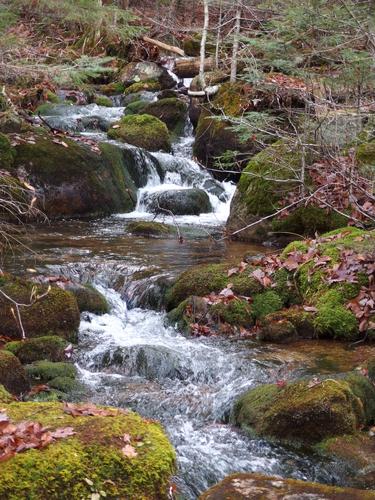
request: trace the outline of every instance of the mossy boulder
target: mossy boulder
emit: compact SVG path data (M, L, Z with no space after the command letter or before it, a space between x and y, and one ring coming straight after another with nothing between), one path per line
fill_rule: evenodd
M6 169L11 167L13 163L15 155L15 153L7 136L3 134L0 133L0 166L2 169Z
M234 408L234 422L249 432L283 441L312 445L330 437L347 434L353 434L365 425L372 423L374 416L370 415L375 403L375 388L364 376L351 374L343 379L309 380L303 380L289 383L281 387L274 384L263 385L249 391L239 399Z
M30 388L30 384L27 378L25 370L16 356L10 352L2 350L0 353L0 383L7 391L17 395L27 392Z
M229 74L221 70L210 71L205 73L205 82L206 86L213 86L226 81L229 80ZM198 76L194 77L190 85L190 90L195 91L202 90L201 78L197 75Z
M189 36L183 39L183 49L186 55L190 57L196 57L200 56L201 45L201 41L202 37L200 33L197 33L192 36ZM215 42L208 40L205 46L205 53L206 55L214 53L215 49Z
M148 106L142 111L145 113L156 117L166 124L170 132L176 135L180 135L183 133L187 117L187 105L181 99L175 98L165 98L148 104Z
M292 307L268 314L262 319L260 326L260 330L257 336L259 340L280 343L290 342L298 338L309 339L313 338L315 335L314 314L306 311L301 307Z
M163 150L168 152L171 149L170 138L167 126L157 118L153 116L145 114L135 115L124 116L121 121L109 130L108 136L113 139L117 139L132 145L151 151Z
M253 157L243 171L231 204L230 215L227 224L227 232L233 233L257 221L278 211L283 205L287 197L298 189L299 182L297 173L302 169L302 153L299 147L284 141L277 141ZM285 239L285 233L294 233L304 235L313 235L317 232L324 232L346 225L346 218L313 205L305 207L298 208L283 219L267 220L239 232L234 237L241 240L262 242L270 231ZM304 161L308 163L313 159L308 157ZM312 182L307 178L306 185Z
M178 306L184 300L191 296L204 296L212 292L219 292L225 288L230 282L233 286L232 289L234 293L249 297L262 292L264 287L254 277L250 275L251 270L247 270L242 273L228 277L228 271L232 267L230 263L224 263L222 264L212 264L195 266L181 274L166 294L166 300L167 308L170 310Z
M29 307L20 307L20 311L23 325L27 338L40 337L48 335L57 335L73 342L77 340L77 335L80 319L79 311L75 297L69 292L60 289L56 287L51 288L47 294L47 287L44 285L35 285L34 283L8 275L0 276L0 287L11 298L21 304L30 304L30 297L34 290L38 296L46 295L35 302ZM18 325L14 318L9 301L0 296L0 323L3 330L7 332L8 337L16 339L21 339L21 334Z
M72 500L92 497L125 498L135 498L145 500L168 499L169 481L174 471L175 461L174 451L160 425L152 421L146 421L133 412L119 412L113 408L113 416L82 416L74 417L64 412L63 407L60 403L15 403L4 406L7 416L15 423L28 420L35 421L53 430L58 428L73 427L75 435L55 441L43 449L33 449L18 453L8 460L0 463L0 497L12 499L19 498L47 498L56 500L66 497L67 493ZM137 454L132 458L124 454L122 450L125 446L124 435L129 435L130 442Z
M352 500L371 500L375 499L375 492L358 489L338 487L292 479L283 479L279 477L266 476L258 473L243 473L229 476L219 483L208 490L199 497L200 500L248 500L271 499L273 500L296 499L346 500L350 498Z
M44 382L48 382L58 377L61 377L75 379L77 372L76 368L72 363L64 362L53 362L42 360L26 366L26 370L30 378L34 380L38 380Z
M101 154L96 153L86 146L66 138L63 142L66 147L53 141L51 137L44 135L38 135L34 144L22 143L16 147L16 156L14 168L24 168L31 184L38 188L38 207L51 218L109 214L114 212L129 211L134 209L136 200L135 187L126 169L122 152L115 146L108 144L100 145Z
M124 94L127 95L136 93L144 91L151 92L157 92L161 90L161 86L159 82L155 80L150 79L150 80L138 82L134 83L128 87L124 90Z
M296 329L292 323L286 319L279 319L279 320L270 322L263 326L257 336L258 340L265 341L276 343L287 343L297 339L297 333Z
M14 397L7 391L3 385L0 385L0 402L1 404L10 403L14 401Z
M175 229L171 226L153 221L136 221L128 224L126 229L132 233L132 234L145 237L159 236L163 237L167 237L175 234Z
M132 62L126 65L121 71L119 77L119 81L123 83L127 88L134 84L153 82L158 82L159 86L159 89L164 89L176 87L176 82L173 77L169 74L167 69L153 62L144 61L142 62Z
M123 93L125 89L124 84L119 82L113 82L111 83L103 85L102 85L97 89L103 94L107 96L119 95Z
M248 86L242 82L230 83L229 82L221 85L218 93L213 100L213 107L222 112L227 116L240 116L246 111L249 106Z
M94 286L90 285L82 285L75 283L69 283L65 285L65 289L71 292L75 296L80 312L90 312L99 315L105 314L109 312L109 305L106 299Z
M65 358L65 349L68 345L66 341L60 337L56 336L44 336L46 337L41 337L10 342L5 345L4 349L13 353L20 360L22 364L29 364L41 360L46 360L54 362L59 361L63 361Z
M160 213L170 215L171 213L175 215L199 215L202 213L208 213L212 212L212 206L208 195L203 189L193 188L187 189L175 189L161 192L151 193L146 193L142 200L147 207L148 211L156 214Z
M354 314L345 307L345 300L343 294L336 290L329 290L318 299L317 306L318 311L314 322L315 328L318 334L319 335L349 340L354 340L358 334L358 323Z
M124 114L125 116L130 115L138 114L142 114L143 110L149 105L148 101L141 100L137 100L128 104L125 109Z
M105 96L96 96L93 102L99 106L108 107L113 107L113 102L109 97Z

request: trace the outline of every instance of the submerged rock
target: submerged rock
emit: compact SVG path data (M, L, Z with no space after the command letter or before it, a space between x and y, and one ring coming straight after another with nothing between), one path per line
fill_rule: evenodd
M208 196L206 192L200 189L194 188L189 189L180 189L165 191L157 193L145 193L141 201L146 205L148 210L154 213L166 213L170 212L174 215L198 215L202 213L207 213L212 212L212 207Z
M43 426L53 430L60 428L72 428L74 434L54 441L45 448L25 450L0 463L0 498L41 498L58 499L66 497L67 493L72 500L91 497L95 495L111 498L141 498L145 500L168 499L169 481L174 471L175 457L173 449L159 424L144 420L134 412L106 409L112 416L101 416L99 410L97 416L73 416L65 412L61 403L13 403L2 406L13 424L28 420L38 422ZM123 451L128 439L134 453L133 457Z
M30 389L30 384L25 371L17 357L9 351L0 351L0 384L8 391L13 394L19 395L26 392Z
M48 287L44 285L35 285L35 283L8 275L4 275L0 277L0 286L5 293L14 300L21 304L30 304L30 298L33 292L43 297L34 302L30 307L20 307L22 322L27 338L39 337L54 334L73 342L77 341L77 335L80 319L79 311L75 297L69 292L53 287L48 292ZM9 301L0 295L0 322L2 330L8 337L19 340L21 337L21 332L11 310Z
M156 151L163 150L168 152L171 148L169 133L165 124L157 118L153 116L145 114L133 115L124 116L119 123L115 124L108 132L108 136L113 139L118 139L129 144L151 151Z
M263 385L249 391L239 399L235 406L233 414L235 423L251 433L272 438L283 441L312 445L330 437L347 434L354 434L365 425L373 421L375 409L375 389L368 379L360 375L350 374L343 379L303 380L282 385L273 384Z
M349 488L344 488L308 482L292 479L283 479L279 477L275 477L267 476L255 473L242 473L229 476L200 496L200 500L221 500L225 499L236 500L258 500L260 499L275 500L293 499L304 500L314 499L325 500L370 500L375 499L375 492Z

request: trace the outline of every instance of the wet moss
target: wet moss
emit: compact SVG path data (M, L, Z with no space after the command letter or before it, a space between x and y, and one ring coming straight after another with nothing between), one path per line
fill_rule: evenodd
M306 207L301 207L295 210L287 217L283 219L274 219L272 222L272 230L275 232L295 233L301 235L313 235L316 233L321 233L345 226L348 220L346 217L335 212L331 212L325 209L313 206L308 206Z
M149 105L149 102L141 100L137 100L128 104L124 112L124 115L128 115L139 114L143 112L145 108Z
M245 91L246 85L242 82L238 82L234 83L226 83L222 84L217 95L215 97L213 101L213 106L221 111L228 116L240 116L249 106L249 100L248 96Z
M74 380L77 374L77 371L75 367L72 363L60 362L51 362L42 360L44 361L38 361L30 365L26 365L26 370L28 374L31 379L40 381L44 382L48 382L58 377L69 378Z
M26 392L30 389L30 385L26 375L25 371L17 357L13 354L7 351L2 350L0 353L0 383L5 389L14 394L18 395Z
M4 348L18 357L22 364L27 364L35 362L33 361L46 360L55 362L64 360L65 356L64 350L68 345L65 340L57 336L46 336L32 339L27 339L23 341L15 341L7 343Z
M315 328L318 334L331 336L336 339L347 340L352 340L356 338L359 332L357 319L354 314L345 307L343 295L336 290L331 290L322 295L317 304L318 311L314 323Z
M168 236L175 233L174 228L165 224L152 221L135 221L137 222L132 222L128 224L127 229L133 234L141 236Z
M84 286L80 286L72 287L71 291L76 298L78 306L80 312L90 312L99 315L105 314L109 312L109 305L105 297L97 290L91 285L86 285Z
M40 337L48 335L57 335L75 343L77 339L77 335L80 319L79 311L75 297L70 293L54 286L44 297L38 300L30 307L21 307L20 310L24 329L28 338ZM29 304L31 295L34 289L39 296L47 292L47 287L43 285L39 285L8 275L0 276L0 286L3 291L14 300L21 304ZM9 337L20 340L21 334L10 308L9 303L4 297L0 297L0 324Z
M139 115L134 115L124 116L116 126L119 128L111 128L108 133L108 136L113 139L118 139L138 147L140 147L150 151L156 151L161 150L170 151L171 147L168 129L165 124L155 117L147 114L143 114Z
M77 392L83 393L84 390L82 385L71 377L63 376L58 376L48 381L48 386L61 392L66 394L73 393L79 393Z
M220 322L224 322L234 326L241 326L246 328L250 328L254 324L251 307L249 303L245 300L238 299L234 299L227 304L221 303L211 306L209 311L211 316L215 319L216 317Z
M114 82L109 84L100 86L100 92L105 95L109 96L122 94L123 93L125 89L124 84L123 84L119 82Z
M98 106L109 107L113 107L113 103L111 99L109 97L103 96L98 96L94 99L94 103L98 105Z
M255 318L258 319L262 318L274 312L278 311L283 308L283 303L280 297L276 292L272 291L267 291L260 294L255 295L253 299L252 308L252 313Z
M174 97L172 98L166 98L150 103L144 108L143 112L156 117L160 120L165 123L169 130L176 135L180 135L183 133L186 122L188 109L186 104L180 99Z
M60 403L20 403L7 405L5 409L9 417L17 422L23 420L35 420L52 429L63 427L73 427L76 433L74 436L57 441L42 450L31 450L17 454L9 460L0 464L0 497L12 500L20 498L39 498L60 499L66 496L67 490L72 500L85 498L103 494L109 498L136 498L140 500L167 499L169 481L174 469L175 457L173 449L159 425L150 421L146 421L132 412L112 417L72 417L64 412ZM124 447L123 434L129 434L138 454L135 458L125 457L120 450ZM136 447L136 440L143 443L142 447Z
M12 395L6 390L4 386L0 384L0 403L3 404L9 403L13 402L14 399Z

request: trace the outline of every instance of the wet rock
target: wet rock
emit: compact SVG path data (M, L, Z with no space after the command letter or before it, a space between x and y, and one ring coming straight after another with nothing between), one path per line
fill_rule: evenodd
M137 222L132 222L128 224L127 229L133 234L146 237L157 236L167 237L171 235L175 234L175 229L171 226L165 224L152 221L135 221Z
M233 413L236 424L252 433L294 443L300 443L312 445L330 437L356 433L362 426L371 423L375 409L375 389L367 379L360 375L350 374L342 379L330 379L321 380L317 379L303 380L281 385L273 384L263 385L251 390L241 397L236 404Z
M156 117L165 123L170 131L176 135L180 135L183 133L187 117L187 106L183 101L177 98L165 98L149 104L143 111L145 113Z
M142 114L143 110L147 107L149 103L148 101L141 100L137 100L128 104L124 112L124 115Z
M173 190L156 193L145 193L143 201L149 210L154 213L166 213L171 212L175 215L197 215L204 213L212 212L212 207L208 196L206 192L200 189L189 189Z
M70 292L75 296L80 312L90 312L99 315L105 314L109 312L109 306L107 301L105 297L97 290L91 285L83 285L76 283L70 282L64 283L64 289Z
M310 339L315 336L314 317L312 313L306 312L303 308L297 307L291 307L291 308L269 314L262 320L260 332L258 334L258 339L263 341L278 342L289 342L297 339L298 338Z
M8 391L13 394L19 395L26 392L30 389L30 384L25 371L17 357L9 351L0 351L0 384Z
M134 83L125 89L124 94L125 96L145 91L148 92L153 92L151 93L157 92L161 90L161 86L157 79L151 79L149 80Z
M52 430L71 427L75 433L71 436L56 440L42 449L26 450L0 463L0 498L15 498L61 498L66 496L67 489L72 500L87 498L102 491L110 498L124 498L167 499L170 480L175 468L175 455L172 447L159 424L144 420L134 412L111 409L113 416L80 416L74 417L64 412L62 403L13 403L2 406L13 424L23 421L35 421ZM135 456L131 458L123 454L124 442L122 438L125 434L129 435L130 443L135 448ZM143 446L136 446L141 442Z
M159 311L164 309L164 297L167 289L171 283L171 277L161 274L154 276L150 276L138 279L134 276L134 279L126 286L125 286L122 294L129 308L133 308L140 307L138 308L157 310Z
M297 339L297 333L295 328L293 324L289 321L281 319L277 321L268 323L267 325L262 327L261 331L257 335L258 340L264 341L268 341L278 343L285 343L290 342Z
M176 84L176 82L166 69L152 62L132 62L125 66L119 75L119 79L125 86L129 86L135 83L144 82L155 80L159 82L161 89L173 88Z
M200 496L200 500L220 500L224 499L243 500L257 500L261 498L266 500L282 500L286 499L305 500L313 499L326 500L345 500L349 499L356 500L370 500L375 499L375 492L349 488L343 488L291 479L283 479L279 477L275 477L267 476L255 473L237 474L229 476Z
M138 91L140 92L135 92L130 94L124 95L122 98L122 102L124 106L127 106L137 101L153 102L155 99L155 94L154 92L144 91Z
M31 339L26 339L23 341L15 341L7 343L3 348L11 352L18 357L22 364L29 364L39 360L58 361L62 361L66 358L65 353L65 349L68 344L64 339L56 336L47 336Z
M41 134L35 138L35 144L22 143L15 148L16 156L13 169L24 169L30 183L37 188L37 206L50 218L70 217L88 215L102 215L116 212L133 210L136 202L136 189L127 171L122 152L115 146L108 144L100 145L101 155L98 154L85 145L63 138L65 146L47 135Z
M56 287L52 288L47 294L47 285L35 285L35 283L8 275L4 275L0 277L0 285L3 291L14 300L21 304L29 304L32 290L35 290L36 294L42 297L29 307L21 307L20 311L23 325L27 338L42 337L52 333L73 342L77 340L77 335L80 319L79 311L75 297L70 293ZM0 298L0 321L1 327L8 337L19 340L21 337L21 333L11 311L9 303L2 295Z
M134 115L124 116L119 123L115 124L108 132L108 136L113 139L117 139L129 144L151 151L156 151L163 150L168 152L171 148L169 132L165 124L155 117L147 114L142 114L140 115Z

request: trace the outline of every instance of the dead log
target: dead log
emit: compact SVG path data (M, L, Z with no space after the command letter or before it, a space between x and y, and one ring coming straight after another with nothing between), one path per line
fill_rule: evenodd
M180 48L175 46L169 45L163 42L150 38L146 36L143 36L142 40L153 45L159 48L168 52L172 52L175 53L180 56L183 57L185 56L185 52Z
M190 58L176 59L175 64L174 73L180 78L193 78L199 74L200 64L200 57L196 58ZM212 71L215 66L215 62L213 58L207 58L205 61L204 69L207 73L207 71Z

